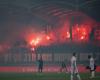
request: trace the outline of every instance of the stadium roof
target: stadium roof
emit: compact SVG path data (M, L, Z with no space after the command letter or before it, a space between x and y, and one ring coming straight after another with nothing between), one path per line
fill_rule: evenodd
M61 16L59 17L65 16L69 14L73 11L79 11L91 17L95 20L99 22L100 20L100 0L0 0L0 8L11 10L8 12L12 11L16 13L21 12L28 13L28 12L32 14L37 15L41 17L45 17L49 18L47 17L51 18L53 17L54 19L55 15L57 17Z
M100 6L100 0L35 0L31 3L33 3L33 5L31 9L34 13L34 11L35 9L37 13L38 10L41 15L42 13L42 17L44 14L46 18L47 16L51 17L53 16L54 18L55 16L62 17L63 15L63 17L71 13L73 12L71 11L79 11L87 15L88 15L97 21L100 21L100 10L99 12Z

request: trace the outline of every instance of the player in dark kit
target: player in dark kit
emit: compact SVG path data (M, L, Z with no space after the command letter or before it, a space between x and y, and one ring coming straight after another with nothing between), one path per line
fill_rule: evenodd
M41 56L40 59L38 61L38 72L42 72L43 70L43 61Z
M67 70L66 65L64 61L62 61L60 71L61 72L65 71L67 74Z

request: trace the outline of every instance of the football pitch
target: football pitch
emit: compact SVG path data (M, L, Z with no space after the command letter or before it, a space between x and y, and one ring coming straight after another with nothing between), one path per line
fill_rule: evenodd
M70 73L48 73L44 72L46 73L0 73L0 80L70 80ZM80 75L82 79L83 80L100 80L100 73L96 73L96 77L92 79L88 78L90 77L90 74L88 73L81 73ZM78 80L76 78L73 80Z

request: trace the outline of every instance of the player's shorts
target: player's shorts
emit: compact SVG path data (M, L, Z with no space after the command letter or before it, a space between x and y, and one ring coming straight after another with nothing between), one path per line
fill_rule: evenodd
M94 67L86 66L86 69L89 69L91 71L95 71L97 66L95 64Z

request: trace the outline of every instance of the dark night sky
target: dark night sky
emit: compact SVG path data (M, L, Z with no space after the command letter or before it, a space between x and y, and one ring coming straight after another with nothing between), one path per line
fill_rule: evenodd
M100 5L100 0L78 0L78 2L73 0L0 0L0 43L10 41L16 40L16 39L21 36L18 36L24 33L24 29L26 32L26 28L28 31L28 29L32 29L32 27L34 32L34 29L40 29L47 23L48 23L45 19L41 18L45 16L42 16L43 13L42 12L44 11L48 21L48 15L46 12L49 12L49 9L46 8L49 6L54 6L63 10L68 9L68 8L72 10L75 10L75 7L78 3L81 6L80 4L84 5L86 7L79 7L79 11L80 10L86 14L90 16L95 20L99 22L100 20L100 11L99 13ZM49 17L51 20L55 20L53 18L54 18L52 15L51 17ZM41 10L42 8L43 10L43 11ZM40 12L38 11L39 9L40 11ZM52 17L52 19L50 18ZM90 1L92 2L89 2ZM88 4L85 4L86 3ZM52 22L53 24L53 21Z

